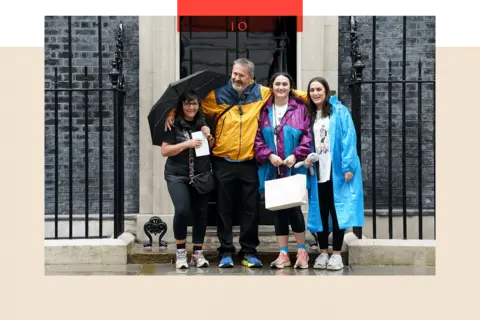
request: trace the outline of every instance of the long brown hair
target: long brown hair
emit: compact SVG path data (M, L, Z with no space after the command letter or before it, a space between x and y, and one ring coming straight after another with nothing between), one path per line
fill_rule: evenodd
M325 92L325 101L322 110L322 117L331 116L332 112L332 107L329 100L331 93L329 85L327 81L322 77L313 77L309 82L307 88L308 99L307 106L307 112L312 124L315 120L317 108L316 105L313 101L310 94L310 87L313 82L318 82L324 86Z

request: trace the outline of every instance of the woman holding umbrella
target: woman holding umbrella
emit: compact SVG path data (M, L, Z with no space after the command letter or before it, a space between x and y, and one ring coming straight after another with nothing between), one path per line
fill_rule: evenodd
M168 190L175 208L173 228L177 248L176 255L176 268L188 268L186 246L188 215L193 213L193 228L192 233L193 250L191 264L197 267L208 267L209 263L205 258L202 252L207 223L207 209L209 196L208 194L214 187L211 165L209 156L196 157L194 149L201 146L202 140L192 138L192 132L201 131L205 134L211 148L214 142L214 137L210 134L210 130L205 121L199 98L195 92L189 91L180 98L175 111L175 125L174 129L165 133L161 147L161 155L167 158L164 177L167 183Z

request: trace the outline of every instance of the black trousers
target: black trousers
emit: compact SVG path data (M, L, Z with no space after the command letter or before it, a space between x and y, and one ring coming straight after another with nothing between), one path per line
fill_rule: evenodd
M187 237L187 229L189 216L193 214L192 233L192 242L196 244L203 244L206 232L207 222L207 209L209 197L208 195L201 195L186 181L167 181L167 185L175 210L173 225L174 236L176 240L185 240Z
M300 233L305 232L305 222L304 217L301 210L301 207L294 207L286 209L280 210L273 213L274 214L275 232L276 236L287 236L289 233L289 225L291 225L293 233Z
M259 202L257 166L254 160L239 162L230 162L222 158L215 157L213 162L217 191L217 233L220 243L218 250L220 254L229 253L233 253L237 250L233 244L232 225L234 209L234 205L238 205L240 210L240 234L239 241L241 248L239 252L240 257L247 253L257 253L256 248L259 244L258 230L259 214Z
M323 229L325 231L317 233L319 244L320 249L328 249L328 238L329 234L328 227L328 217L330 213L332 221L333 227L333 251L340 251L342 247L344 236L345 230L340 230L339 228L338 221L334 204L333 189L333 184L331 179L326 182L322 183L318 183L318 192L320 203L320 213L322 221Z

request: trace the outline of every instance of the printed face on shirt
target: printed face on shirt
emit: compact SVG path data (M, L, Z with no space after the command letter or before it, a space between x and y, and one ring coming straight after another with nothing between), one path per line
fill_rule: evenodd
M231 80L232 86L237 93L242 93L248 86L250 84L252 80L252 76L250 75L248 67L245 65L240 64L236 64L233 66Z
M323 124L320 130L320 137L325 138L327 134L327 132L325 128L325 124L324 126Z
M310 84L308 93L314 103L318 106L323 106L323 105L325 101L325 89L323 85L319 82L315 81Z
M273 93L275 98L279 98L288 97L291 87L290 82L288 78L282 75L278 75L273 82Z

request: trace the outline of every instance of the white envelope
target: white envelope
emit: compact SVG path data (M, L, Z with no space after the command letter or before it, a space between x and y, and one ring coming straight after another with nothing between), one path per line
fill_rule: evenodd
M210 154L209 145L207 139L205 135L202 131L198 131L196 132L192 132L192 138L195 139L200 139L202 140L202 144L200 147L196 148L195 149L196 157L198 157L205 156Z
M265 208L271 211L290 208L307 204L308 200L308 191L306 185L306 175L302 174L297 174L292 176L281 178L265 181Z

